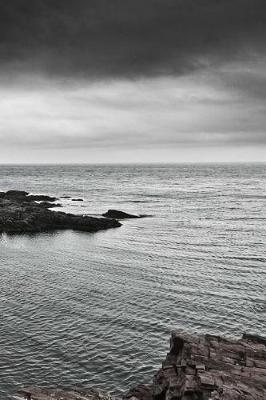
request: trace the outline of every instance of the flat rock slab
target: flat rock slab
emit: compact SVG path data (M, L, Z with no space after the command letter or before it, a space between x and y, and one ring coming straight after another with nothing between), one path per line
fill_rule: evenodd
M41 388L31 387L26 387L28 388L23 388L17 391L12 397L13 399L22 400L67 400L111 400L111 396L108 394L96 389L91 389L83 390L85 389L74 388L70 390L54 389Z

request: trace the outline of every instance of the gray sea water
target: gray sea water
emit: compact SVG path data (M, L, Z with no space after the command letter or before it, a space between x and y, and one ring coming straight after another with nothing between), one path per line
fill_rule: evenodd
M129 166L0 166L0 190L21 189L31 192L63 196L82 197L85 202L75 203L70 200L63 200L64 209L73 213L100 214L110 208L136 213L151 214L150 218L123 221L123 227L93 234L68 231L31 235L11 236L1 235L0 243L0 399L6 399L6 395L22 384L29 384L70 386L74 384L93 385L109 390L117 394L135 384L149 381L165 356L171 329L177 329L188 332L221 334L236 337L240 336L244 331L266 335L265 316L266 216L266 164L186 165Z

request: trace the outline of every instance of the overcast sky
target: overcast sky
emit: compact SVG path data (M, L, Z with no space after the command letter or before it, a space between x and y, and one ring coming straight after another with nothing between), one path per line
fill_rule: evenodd
M266 0L0 0L0 163L101 162L266 161Z

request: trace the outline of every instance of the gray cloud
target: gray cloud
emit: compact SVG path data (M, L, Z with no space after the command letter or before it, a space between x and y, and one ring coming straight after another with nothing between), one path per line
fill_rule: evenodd
M195 69L218 64L233 59L240 60L249 55L258 55L265 51L266 35L266 0L111 0L0 0L0 51L1 69L8 73L20 71L33 71L51 75L69 76L81 76L93 78L114 77L132 77L171 74L183 74Z
M0 139L2 143L34 148L83 148L141 148L164 146L196 146L231 145L265 144L265 134L266 118L264 104L250 99L242 100L242 93L222 89L218 80L217 86L208 84L210 79L199 76L185 77L154 78L135 81L125 80L97 83L73 87L65 87L59 86L52 89L48 87L29 91L25 89L6 89L0 99L1 118L0 123ZM13 117L16 109L16 118Z

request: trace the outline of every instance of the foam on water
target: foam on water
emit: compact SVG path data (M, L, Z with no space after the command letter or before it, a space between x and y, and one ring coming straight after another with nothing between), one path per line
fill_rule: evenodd
M33 384L70 386L77 383L101 387L118 393L132 385L149 379L159 366L168 348L169 333L174 327L188 332L209 333L238 336L244 331L266 335L265 318L265 247L266 239L265 222L266 216L265 207L266 165L181 165L173 166L0 166L0 190L17 189L59 196L83 197L85 202L77 203L67 199L62 200L65 210L76 213L100 214L111 207L132 213L153 214L152 218L124 221L121 228L90 234L67 231L36 235L2 236L0 240L0 395L2 399L19 384Z

